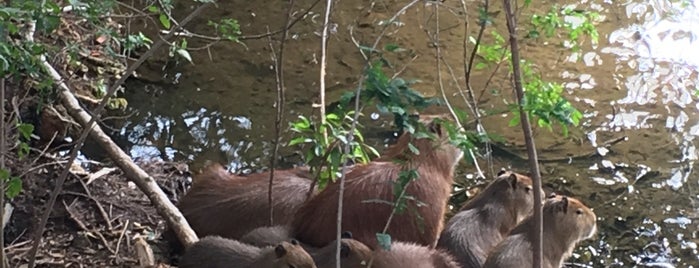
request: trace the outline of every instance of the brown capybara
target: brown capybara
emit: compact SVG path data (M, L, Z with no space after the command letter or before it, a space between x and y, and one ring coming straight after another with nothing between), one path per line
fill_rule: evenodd
M408 184L405 195L411 197L405 203L406 207L403 212L394 215L387 231L393 240L418 243L427 246L433 246L443 226L443 220L453 181L453 171L464 153L450 142L446 127L439 122L444 117L421 116L420 121L426 123L427 130L431 133L431 137L414 137L408 132L401 135L395 144L388 148L380 159L363 165L355 165L345 178L344 201L342 220L343 229L352 232L355 239L375 249L377 245L376 233L382 232L394 207L386 202L396 201L395 189L400 173L407 170L416 170L419 177ZM335 239L339 182L327 184L325 189L314 196L299 209L292 222L292 236L304 243L317 247L324 246ZM409 143L419 150L419 154L412 153L408 145Z
M445 250L453 255L462 267L479 268L483 265L489 251L507 236L510 231L533 211L534 199L532 181L531 177L508 171L502 171L497 174L497 178L475 197L464 205L461 210L448 221L440 236L437 247ZM542 201L544 197L542 189Z
M341 241L340 253L341 267L346 268L362 268L367 267L372 257L372 250L361 242L350 238L344 237ZM319 249L308 249L316 264L320 268L336 268L336 255L337 249L335 241L334 241L324 247Z
M364 244L352 238L351 232L343 232L341 236L341 248L340 246L341 265L343 268L366 267L372 256L372 251ZM277 244L282 241L290 240L288 226L273 226L271 227L260 227L253 230L241 238L241 242L257 246L265 246ZM304 248L313 258L319 268L334 268L336 260L336 243L334 241L321 248L316 248L301 244Z
M194 178L193 185L177 205L197 235L201 237L212 235L216 235L227 238L237 239L255 228L268 225L269 221L268 187L269 183L269 172L257 173L245 176L228 175L224 168L218 164L214 164L205 168L203 172ZM312 182L310 173L302 169L276 170L273 191L274 224L290 224L294 214L307 198L307 194Z
M286 241L291 239L290 231L288 225L276 225L274 226L265 226L256 228L241 237L240 241L244 243L260 247L274 245L282 241Z
M542 264L542 268L561 268L564 260L571 256L576 244L581 241L593 237L596 232L596 215L586 206L578 200L570 197L552 195L544 201L543 212ZM491 251L483 267L494 268L532 267L532 247L534 223L533 217L529 217L512 230L510 234Z
M374 268L458 268L460 267L453 257L448 253L439 249L434 249L416 244L412 243L398 242L393 242L390 250L379 249L375 251L371 267Z
M287 268L291 267L300 268L317 268L312 258L299 244L295 239L290 242L283 242L275 246L260 248L242 243L238 241L217 236L209 236L203 238L199 241L188 248L182 257L178 266L180 268L193 268L197 267L218 268L240 267L261 268Z

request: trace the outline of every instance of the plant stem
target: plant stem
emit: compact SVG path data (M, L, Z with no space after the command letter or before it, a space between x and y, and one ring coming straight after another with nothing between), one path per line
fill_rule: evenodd
M275 63L275 69L277 89L275 128L275 132L274 149L273 149L270 161L270 175L268 189L269 221L269 227L274 225L273 216L274 211L273 204L273 184L276 165L276 160L281 140L281 134L282 124L284 117L283 115L285 103L285 91L283 67L283 59L285 43L288 35L289 24L291 23L291 17L293 9L296 0L291 0L287 12L284 29L280 41L278 57L274 55L274 49L271 42L271 38L269 38L273 56L273 60Z
M523 89L520 65L520 59L516 31L516 19L513 13L510 0L503 0L509 33L509 38L512 56L512 67L516 96L519 106L520 119L527 150L530 169L532 175L534 191L534 230L529 230L533 232L532 251L532 260L533 268L540 268L542 263L542 244L543 224L541 187L541 178L538 163L538 159L528 114L524 109L522 102L523 94Z
M7 152L6 142L7 134L7 128L5 120L5 78L3 77L0 81L0 170L6 170L5 161L5 156ZM4 222L5 215L4 211L5 199L4 201L5 193L5 179L0 178L0 189L2 190L0 193L0 263L0 267L6 267L6 262L4 246Z
M326 87L325 83L327 60L327 45L328 33L329 19L333 2L333 0L327 0L324 21L323 28L321 36L321 60L319 84L320 111L321 125L324 125L326 122L326 114L325 95ZM323 133L324 138L327 140L327 129Z

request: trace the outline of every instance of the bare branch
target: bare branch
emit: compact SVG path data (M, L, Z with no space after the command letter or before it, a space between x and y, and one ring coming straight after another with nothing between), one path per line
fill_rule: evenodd
M507 25L509 32L509 38L512 56L512 69L514 80L514 87L519 108L520 118L527 150L530 169L532 175L534 191L534 229L529 231L534 233L533 249L533 268L540 268L542 264L542 245L543 223L542 207L541 186L541 178L538 163L538 158L532 133L532 129L530 123L528 113L524 110L522 102L523 94L523 89L520 65L520 58L516 30L516 18L512 11L511 0L503 0L506 14Z
M271 155L270 164L270 175L268 189L269 219L269 225L273 227L273 183L276 165L276 160L281 140L281 132L283 119L283 115L285 103L285 89L283 67L283 63L284 49L290 26L293 9L295 4L295 0L291 0L287 12L287 14L280 42L278 57L275 53L271 38L268 36L270 46L273 60L275 64L275 74L277 90L275 128L275 133L274 148Z

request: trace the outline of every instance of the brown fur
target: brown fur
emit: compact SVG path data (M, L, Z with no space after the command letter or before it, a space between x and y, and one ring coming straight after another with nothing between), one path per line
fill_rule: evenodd
M371 249L362 243L356 240L348 238L343 238L341 241L341 247L340 251L341 259L341 267L346 268L366 268L372 256L372 252ZM313 249L315 250L308 249L317 264L318 268L336 268L336 249L337 249L335 241L319 249Z
M342 233L341 246L341 266L344 268L357 268L366 267L372 255L372 251L364 244L356 240L352 239L352 234L348 232ZM264 246L276 244L282 241L290 240L288 226L273 226L271 227L260 227L253 230L241 238L241 242L257 246ZM321 248L316 248L301 244L305 250L310 253L319 268L334 268L336 256L336 243L334 241Z
M288 226L284 225L277 225L273 226L269 226L259 227L242 236L240 239L241 242L260 247L265 246L277 244L277 243L291 239L290 231Z
M586 206L578 200L570 197L553 195L545 200L543 211L543 245L542 268L560 268L564 260L571 256L576 244L581 241L593 237L596 232L596 215ZM510 233L508 237L495 247L488 257L483 267L491 268L532 267L532 243L533 239L531 231L535 225L532 217L528 217Z
M419 175L418 179L411 182L407 188L406 194L423 203L423 206L417 206L415 201L407 200L408 208L401 214L394 215L387 232L394 240L412 242L431 247L435 242L443 226L443 218L453 181L454 168L463 155L462 151L448 142L448 135L445 128L433 121L433 117L422 117L423 121L428 121L428 129L437 137L433 140L428 138L412 139L409 133L403 134L394 145L387 149L382 158L364 165L357 165L346 175L345 184L343 216L343 229L353 232L355 239L373 248L377 245L375 234L382 231L392 210L392 206L375 200L394 202L394 185L400 172L407 169L416 169ZM301 241L316 247L326 245L335 239L336 215L339 183L332 183L301 207L296 215L292 224L292 235ZM407 146L409 142L419 149L419 155L412 154ZM393 160L403 160L407 167L397 163Z
M375 251L371 268L458 268L460 267L453 257L448 253L438 249L433 249L412 243L393 242L389 251L382 249Z
M235 240L227 239L217 236L209 236L203 238L199 241L188 248L181 260L178 267L183 268L203 267L214 268L242 267L267 268L286 268L290 267L301 268L316 268L314 261L308 253L293 239L291 243L287 242L283 242L275 246L260 248L242 243Z
M498 177L474 198L465 204L461 211L452 217L447 223L445 228L441 233L437 247L444 249L456 257L462 267L475 268L480 268L486 260L488 252L508 235L514 227L532 212L534 203L533 191L531 178L514 172L504 171L498 173ZM542 189L542 199L544 198Z
M268 224L268 184L269 172L252 174L248 176L227 175L226 171L217 163L206 168L204 172L196 177L192 187L178 203L178 207L198 236L218 235L226 238L237 239L253 229ZM311 176L304 170L276 170L273 190L274 224L289 224L297 210L306 199L309 188L312 181L305 176Z

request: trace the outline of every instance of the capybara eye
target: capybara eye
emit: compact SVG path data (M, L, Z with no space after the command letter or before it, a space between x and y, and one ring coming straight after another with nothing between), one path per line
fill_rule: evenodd
M581 209L577 209L576 212L576 214L581 215L583 214L583 210Z
M551 199L549 198L555 198L557 196L555 192L552 192L547 198Z
M526 186L525 188L525 192L528 193L530 193L531 192L533 188L530 186Z
M295 266L293 265L288 265L288 268L295 268Z

